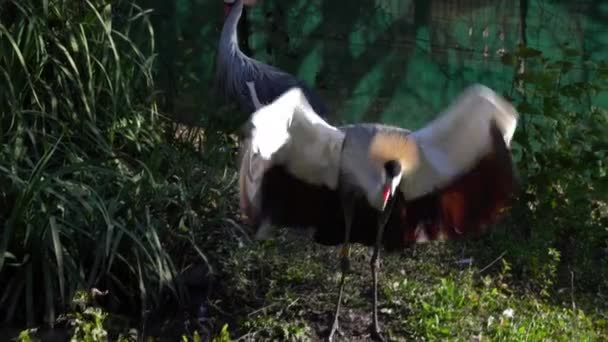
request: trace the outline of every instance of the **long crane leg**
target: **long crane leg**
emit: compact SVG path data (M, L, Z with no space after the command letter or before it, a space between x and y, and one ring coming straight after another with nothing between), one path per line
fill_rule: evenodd
M383 341L385 340L381 333L378 320L378 297L377 293L378 281L378 270L380 262L379 257L379 247L377 242L376 242L370 264L373 280L373 310L372 314L373 318L373 327L372 334L375 339ZM378 235L381 236L380 230L383 230L383 226L379 227L379 231Z
M354 203L352 198L344 198L343 202L344 208L345 230L345 240L340 253L340 263L341 275L338 299L332 327L329 334L328 341L332 341L337 331L341 335L339 328L339 316L344 288L346 275L350 270L350 234L354 208Z
M373 310L372 314L373 320L372 333L372 337L380 341L386 341L381 332L378 320L378 270L380 266L380 249L382 242L384 230L392 211L393 204L395 200L391 199L387 207L380 216L378 221L377 234L372 257L370 263L373 281Z

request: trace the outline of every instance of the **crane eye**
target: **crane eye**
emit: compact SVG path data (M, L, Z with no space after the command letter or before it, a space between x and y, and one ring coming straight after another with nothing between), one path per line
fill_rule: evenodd
M392 179L396 177L402 172L401 165L397 160L389 160L391 161L387 161L384 165L384 167L387 177Z

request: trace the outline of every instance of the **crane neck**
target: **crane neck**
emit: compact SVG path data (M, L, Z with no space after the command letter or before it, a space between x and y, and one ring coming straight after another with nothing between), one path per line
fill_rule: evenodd
M229 13L225 20L221 34L220 41L220 50L236 51L240 51L238 43L238 35L237 31L238 23L241 17L243 10L243 0L236 0Z

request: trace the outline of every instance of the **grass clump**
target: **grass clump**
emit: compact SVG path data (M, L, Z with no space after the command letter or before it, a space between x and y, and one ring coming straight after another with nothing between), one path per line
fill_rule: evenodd
M602 340L608 332L602 322L601 310L586 313L582 310L549 303L532 293L523 293L510 282L509 267L503 264L502 270L492 275L480 275L478 270L474 268L459 269L455 268L446 275L431 281L425 280L418 280L416 276L404 278L397 275L389 275L384 287L384 292L389 302L385 312L390 312L391 320L390 325L396 339L406 336L416 339L432 340L436 339L493 341L498 340Z
M126 310L137 318L145 318L145 312L159 303L166 290L177 298L183 295L176 277L179 270L168 252L169 248L191 240L182 234L172 240L166 236L177 235L175 227L188 225L191 218L199 219L190 209L199 205L205 191L205 165L193 165L202 161L194 149L180 149L165 133L171 126L158 112L153 77L154 37L148 14L132 1L115 2L102 0L66 1L24 1L9 0L0 3L0 78L3 85L0 96L0 221L2 238L0 244L0 315L6 322L25 322L30 326L43 321L52 325L77 291L98 288L109 291L105 305L117 311Z

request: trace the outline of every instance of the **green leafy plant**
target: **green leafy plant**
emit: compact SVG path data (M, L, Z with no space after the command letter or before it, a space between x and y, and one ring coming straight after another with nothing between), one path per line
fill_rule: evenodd
M92 306L90 296L84 291L77 291L72 303L73 311L68 315L68 319L73 330L72 336L70 342L83 341L89 342L104 341L108 340L108 333L104 326L104 322L108 314L101 308L99 307Z
M156 170L166 167L172 152L164 151L162 134L166 123L157 110L153 80L154 38L148 14L132 1L28 1L9 0L0 3L0 82L3 86L0 96L0 222L2 229L0 244L0 315L8 320L27 321L31 326L42 319L53 326L58 311L64 310L76 289L97 287L109 290L111 296L123 302L123 307L146 308L156 304L164 287L179 295L173 278L177 271L162 242L167 226L165 211L169 201L173 201L172 183ZM113 9L117 5L124 17L113 16Z
M217 336L213 338L213 342L228 342L232 341L232 340L229 333L228 326L227 324L224 324L218 336Z
M19 342L31 342L33 341L31 336L30 335L30 329L26 329L22 331L21 331L17 337L16 340Z
M513 151L523 187L515 208L516 225L527 228L525 233L532 238L526 245L526 253L512 253L518 259L527 258L530 280L538 285L541 292L548 296L548 285L553 283L568 268L576 270L580 279L597 285L608 286L608 274L605 267L600 267L606 257L602 251L608 243L608 214L604 209L608 200L607 158L608 154L608 112L597 100L608 88L608 61L593 62L585 59L580 52L565 45L561 56L546 56L540 51L521 45L514 53L503 56L503 62L514 67L513 89L511 96L521 114L519 127L514 138Z

